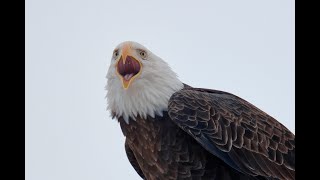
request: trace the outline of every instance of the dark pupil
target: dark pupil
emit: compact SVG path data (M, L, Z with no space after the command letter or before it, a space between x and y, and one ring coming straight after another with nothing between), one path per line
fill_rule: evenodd
M144 56L145 55L144 52L141 52L141 55Z

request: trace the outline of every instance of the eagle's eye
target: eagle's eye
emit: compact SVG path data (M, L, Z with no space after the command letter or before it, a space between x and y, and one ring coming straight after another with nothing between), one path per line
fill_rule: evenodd
M118 50L114 50L113 55L114 58L118 57L119 53L119 51Z
M140 50L139 55L140 53L140 56L144 59L146 59L147 55L147 54L144 50Z

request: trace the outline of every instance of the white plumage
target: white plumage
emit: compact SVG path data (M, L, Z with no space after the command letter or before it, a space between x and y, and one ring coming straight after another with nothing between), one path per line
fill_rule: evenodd
M167 109L169 99L173 93L183 88L183 83L178 78L175 72L173 72L167 63L143 46L138 43L129 41L119 44L116 48L120 55L124 45L125 46L130 46L131 51L142 65L141 74L135 78L129 89L124 89L120 78L116 74L116 66L117 60L121 57L117 56L112 56L111 63L107 75L107 83L106 87L107 93L107 99L108 109L118 117L123 116L125 121L129 124L129 117L135 119L138 115L145 119L148 115L152 117L156 115L162 116L162 111L166 111ZM139 54L139 53L142 49L146 53L143 59Z

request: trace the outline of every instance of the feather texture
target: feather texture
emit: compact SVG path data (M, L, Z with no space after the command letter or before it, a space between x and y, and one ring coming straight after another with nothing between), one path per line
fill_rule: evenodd
M122 131L126 137L125 147L128 158L133 167L143 179L154 180L251 180L264 179L261 177L252 177L239 172L230 167L220 159L209 152L200 145L193 137L189 135L176 125L175 125L166 112L165 111L163 117L157 116L153 118L149 116L145 119L138 116L135 121L131 121L128 125L120 116L119 119Z
M262 176L281 179L295 179L295 137L287 128L270 116L246 101L234 95L220 91L206 89L194 88L189 87L174 93L170 99L168 111L170 118L182 129L197 140L203 147L216 156L220 158L227 164L243 173L254 176Z

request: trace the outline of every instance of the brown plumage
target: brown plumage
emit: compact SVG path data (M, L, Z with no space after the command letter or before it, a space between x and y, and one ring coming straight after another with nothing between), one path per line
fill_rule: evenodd
M181 179L235 180L256 179L295 179L295 137L288 129L271 117L256 107L244 100L232 94L220 91L196 88L185 85L185 88L173 94L169 100L168 111L164 113L163 117L156 116L154 119L149 116L145 119L138 117L128 124L120 117L118 118L123 132L126 137L126 141L125 145L128 158L130 162L139 175L144 179L154 180Z

